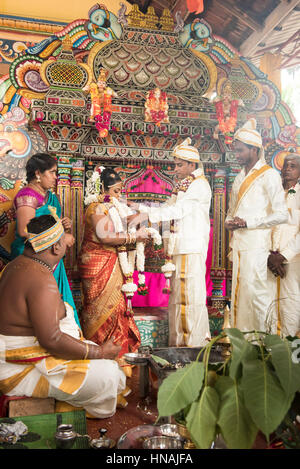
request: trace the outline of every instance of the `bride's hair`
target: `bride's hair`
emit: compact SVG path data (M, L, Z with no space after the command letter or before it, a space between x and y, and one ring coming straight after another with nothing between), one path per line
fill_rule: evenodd
M117 172L114 169L110 168L106 168L101 172L100 179L102 184L105 191L109 190L110 187L114 185L122 182L121 178Z

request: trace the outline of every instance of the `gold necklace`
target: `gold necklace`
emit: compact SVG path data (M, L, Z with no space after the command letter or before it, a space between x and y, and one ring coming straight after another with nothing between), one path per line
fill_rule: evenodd
M42 195L45 196L47 191L44 190L38 186L34 183L29 183L28 186L33 188L37 192Z
M39 259L35 257L27 256L27 255L23 253L23 256L32 260L40 264L45 267L53 274L53 270L50 265L49 265L45 262L40 259Z

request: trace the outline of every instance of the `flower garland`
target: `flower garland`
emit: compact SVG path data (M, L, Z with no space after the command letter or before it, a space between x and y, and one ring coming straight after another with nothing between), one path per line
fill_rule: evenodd
M163 293L170 294L171 292L170 279L172 275L176 268L172 262L172 258L175 246L176 236L175 222L174 219L171 223L168 242L166 249L165 249L167 253L164 266L162 266L161 271L163 272L166 279L165 287L163 289ZM177 183L172 193L172 197L176 200L179 191L186 192L192 182L195 180L196 176L195 174L191 174L182 180Z

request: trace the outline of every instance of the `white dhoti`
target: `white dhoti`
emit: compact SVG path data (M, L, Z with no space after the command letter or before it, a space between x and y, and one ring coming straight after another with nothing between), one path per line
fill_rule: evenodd
M172 288L169 305L169 346L183 346L196 347L205 345L207 343L206 338L210 338L210 332L208 314L206 303L206 285L205 281L206 265L206 255L198 254L173 255L173 262L176 268L171 284Z
M284 278L276 277L272 274L269 275L269 288L273 293L274 303L274 307L272 310L272 333L282 335L283 337L290 336L295 336L300 330L300 261L298 255L295 262L292 261L285 265L286 274Z
M243 331L250 331L254 330L261 331L266 331L266 320L269 315L270 310L275 306L272 303L272 294L269 289L267 280L268 276L267 262L269 251L263 248L259 249L244 250L240 251L233 249L232 254L233 267L232 278L231 309L231 327L235 327Z
M57 400L66 402L76 407L82 407L96 418L104 418L111 417L116 412L117 396L125 389L126 377L115 361L103 359L95 360L66 360L57 358L48 354L39 344L36 338L30 336L22 337L0 335L0 391L9 396L23 396L43 398L51 397ZM73 312L67 307L67 317L60 321L60 327L62 331L79 339L79 329L75 322Z

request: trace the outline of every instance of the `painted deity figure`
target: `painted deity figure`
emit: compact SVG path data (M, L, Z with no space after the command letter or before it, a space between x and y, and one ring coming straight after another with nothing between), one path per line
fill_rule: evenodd
M111 118L112 109L111 105L112 97L117 97L117 93L105 84L106 82L108 71L104 69L101 69L97 83L93 82L87 87L83 88L84 91L89 91L91 98L91 102L90 121L94 121L97 129L99 132L100 137L105 138L108 134L109 127Z
M148 91L146 96L145 109L145 122L154 122L158 127L162 123L169 123L167 95L166 92L161 91L158 87L153 90Z
M225 135L225 144L231 144L233 139L233 133L236 127L237 119L238 106L244 106L243 100L239 99L232 99L232 89L231 84L229 80L227 80L223 88L221 96L216 98L214 101L216 109L217 118L219 123L215 128L213 136L216 140L220 131Z

